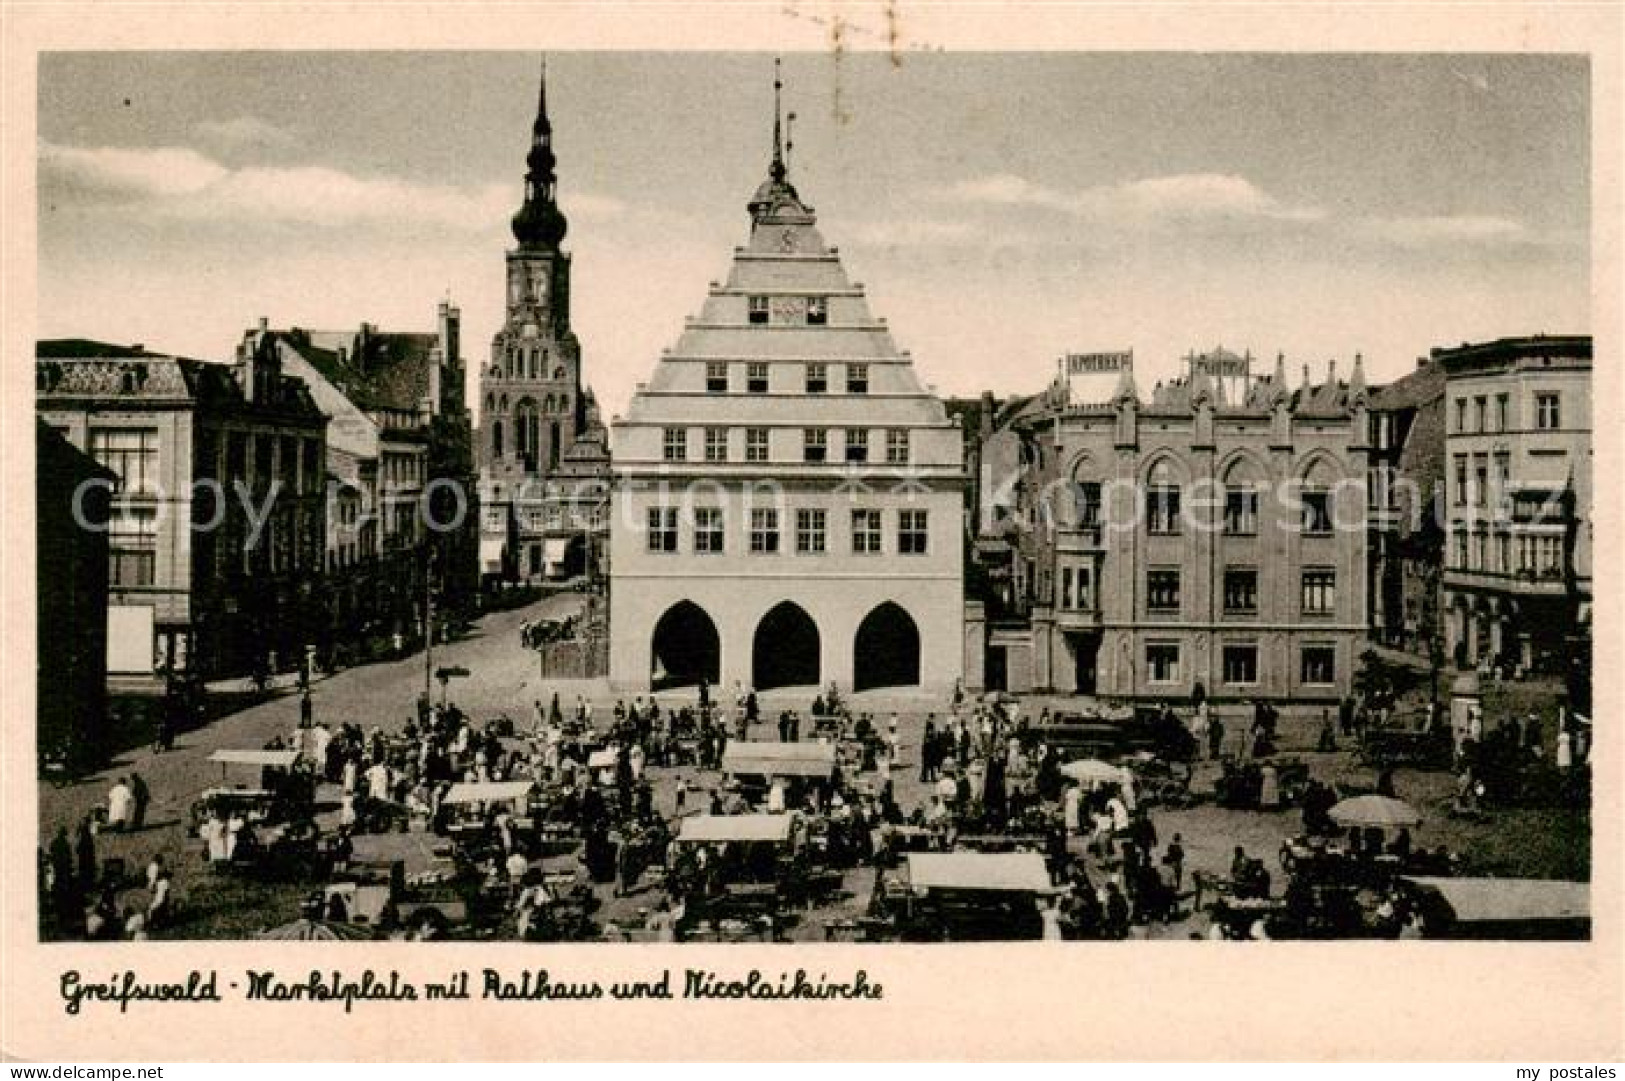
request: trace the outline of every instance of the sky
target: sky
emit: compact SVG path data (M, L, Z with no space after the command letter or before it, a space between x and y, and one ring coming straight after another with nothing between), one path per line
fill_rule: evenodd
M1133 349L1142 385L1176 373L1181 355L1217 345L1321 373L1362 353L1371 381L1397 378L1432 347L1527 333L1590 333L1590 72L1583 56L1002 53L824 53L784 57L785 111L794 111L791 179L926 381L947 395L1035 393L1053 377L1062 353ZM509 217L519 205L541 57L522 53L45 53L39 65L39 335L85 337L220 360L262 315L275 327L433 329L437 301L449 295L463 310L465 360L477 373L501 320ZM773 64L769 54L562 53L547 56L548 97L573 269L573 317L586 372L609 416L620 412L748 234L747 200L765 175L771 149Z

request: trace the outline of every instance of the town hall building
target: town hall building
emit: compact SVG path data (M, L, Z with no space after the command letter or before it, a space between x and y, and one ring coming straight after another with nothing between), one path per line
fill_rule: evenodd
M644 689L697 684L769 688L837 684L844 692L888 686L947 690L960 678L963 655L963 435L866 302L789 178L776 115L770 174L749 202L749 243L734 250L732 266L635 394L625 416L613 421L615 490L611 532L611 681L617 688Z

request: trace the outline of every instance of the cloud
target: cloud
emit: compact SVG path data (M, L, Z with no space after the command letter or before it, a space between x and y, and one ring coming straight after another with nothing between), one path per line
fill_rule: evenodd
M948 221L926 218L861 222L854 228L845 230L854 244L878 247L907 247L974 242L986 242L986 233L966 220Z
M521 194L509 183L458 186L427 183L385 176L360 176L324 166L228 166L198 151L184 148L84 148L42 143L39 149L40 191L59 209L84 209L112 205L176 221L233 225L344 226L486 231L502 226L517 206ZM629 208L618 199L578 191L565 198L565 211L591 221L609 220L626 214Z
M1369 218L1355 224L1357 231L1369 237L1400 246L1428 246L1453 243L1485 243L1534 242L1537 238L1522 223L1508 218L1491 216L1458 215L1384 218Z
M227 119L203 121L194 126L194 132L204 143L221 150L232 151L248 149L285 149L295 145L296 140L291 132L275 124L253 116L241 116Z
M1294 222L1321 221L1326 215L1318 208L1286 205L1241 176L1210 173L1172 175L1090 187L1068 192L1036 184L1018 176L1003 174L961 181L937 192L938 196L955 202L1008 207L1028 207L1064 213L1092 221L1113 222L1128 221L1143 225L1167 221L1236 220L1263 219Z

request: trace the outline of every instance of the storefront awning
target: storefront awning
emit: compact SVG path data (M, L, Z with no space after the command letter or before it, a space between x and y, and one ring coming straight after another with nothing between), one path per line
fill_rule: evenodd
M501 573L503 566L503 553L504 545L502 539L482 537L480 544L480 562L483 573Z

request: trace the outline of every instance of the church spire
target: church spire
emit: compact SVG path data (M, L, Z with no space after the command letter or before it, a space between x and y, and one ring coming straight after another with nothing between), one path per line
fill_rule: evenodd
M533 123L531 148L526 158L525 201L512 220L512 231L522 247L556 249L567 231L567 221L556 206L556 159L551 145L552 127L547 109L546 90L546 66L544 57L541 67L536 118Z

